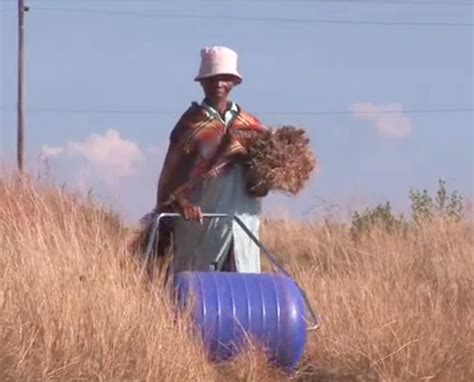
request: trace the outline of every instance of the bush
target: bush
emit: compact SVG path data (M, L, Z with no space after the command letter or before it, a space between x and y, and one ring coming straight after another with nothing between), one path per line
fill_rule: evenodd
M397 217L392 213L390 202L385 202L385 204L379 204L373 209L366 209L363 213L355 212L352 217L351 236L355 239L359 238L364 233L369 232L374 228L378 228L390 233L393 233L400 230L405 224L403 214Z
M462 219L464 207L463 202L463 198L455 191L449 194L446 186L446 182L440 179L438 182L439 186L434 201L425 188L423 191L410 189L411 211L412 220L416 223L420 223L435 218L452 220L458 222Z
M445 180L438 180L439 186L434 200L426 189L421 190L415 189L410 189L409 196L411 203L411 215L409 220L405 219L403 215L396 217L392 211L390 203L379 204L373 209L366 209L363 213L355 212L352 217L351 235L354 239L358 239L362 234L367 233L377 228L390 233L399 232L405 227L410 224L419 224L430 221L434 219L442 219L457 222L462 220L464 208L463 198L455 191L448 193Z

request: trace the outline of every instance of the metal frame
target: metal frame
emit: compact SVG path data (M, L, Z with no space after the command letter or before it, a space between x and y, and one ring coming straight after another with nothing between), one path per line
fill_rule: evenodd
M288 277L293 279L301 293L305 302L307 308L315 324L307 329L309 331L314 331L319 328L321 321L319 316L311 305L304 290L299 285L279 263L278 261L258 239L253 234L237 215L221 213L203 213L202 217L206 219L215 218L226 218L231 219L237 223L252 240L263 252L279 272ZM178 213L160 213L156 218L153 224L145 251L145 261L147 265L153 250L153 246L157 238L158 230L160 222L163 218L179 218L183 219L182 215Z

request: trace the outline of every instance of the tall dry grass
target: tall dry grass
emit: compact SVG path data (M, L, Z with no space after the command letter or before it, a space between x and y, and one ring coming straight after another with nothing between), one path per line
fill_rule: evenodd
M206 362L197 344L189 341L185 323L173 320L173 312L163 292L148 287L141 277L140 269L126 256L125 247L126 231L115 217L86 201L82 202L56 189L45 187L41 189L27 181L18 183L13 180L5 180L0 183L0 370L0 381L78 380L91 381L148 380L152 381L181 380L212 380L216 374L212 367Z
M0 381L66 381L71 380L120 381L203 381L226 380L273 381L289 379L315 381L474 381L473 343L474 275L472 227L462 223L434 222L408 231L404 236L373 232L354 244L346 227L309 225L287 220L265 222L261 239L277 255L306 290L323 318L323 324L317 332L311 334L304 359L294 376L286 376L266 365L264 357L255 349L228 364L214 365L207 362L198 342L193 340L186 319L176 320L167 296L157 283L150 286L142 276L139 264L126 254L126 244L129 233L118 218L89 201L74 197L59 189L4 177L0 182Z
M319 377L314 380L344 381L474 381L474 351L473 332L474 294L473 231L471 226L440 221L412 229L404 235L390 235L381 231L371 233L358 243L353 243L346 229L339 227L299 227L292 223L270 224L263 237L276 250L280 252L309 294L311 299L316 302L324 319L321 329L309 344L306 360L308 372Z

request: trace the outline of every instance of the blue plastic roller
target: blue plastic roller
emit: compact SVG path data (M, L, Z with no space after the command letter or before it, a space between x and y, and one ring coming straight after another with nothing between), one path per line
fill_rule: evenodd
M206 349L212 360L217 361L226 360L237 354L242 349L247 336L267 350L269 358L283 368L294 368L304 353L307 337L307 328L304 301L296 284L289 277L273 274L253 274L222 272L182 272L175 275L174 282L180 306L184 307L188 301L193 301L192 318L197 326Z
M279 366L288 369L294 368L302 358L306 344L308 331L316 330L320 324L320 320L308 300L305 293L281 266L276 259L258 240L237 216L215 213L207 213L202 216L208 218L216 217L233 219L246 233L269 259L279 274L259 273L261 274L225 272L181 272L173 276L173 284L179 308L183 309L192 301L191 317L202 339L204 345L211 359L215 361L226 360L239 353L248 338L260 345L266 350L270 359ZM157 216L152 228L145 254L145 266L156 244L158 228L161 218L182 218L178 213L162 213ZM311 319L314 325L307 325Z

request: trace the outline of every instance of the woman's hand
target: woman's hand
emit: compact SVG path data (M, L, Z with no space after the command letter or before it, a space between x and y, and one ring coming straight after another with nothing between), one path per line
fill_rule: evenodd
M203 222L202 212L200 207L198 206L190 205L182 209L181 213L185 220L198 222L202 224Z
M203 218L201 208L192 204L186 199L184 197L176 198L176 203L178 207L178 211L186 221L193 221L198 222L202 224L203 222Z

